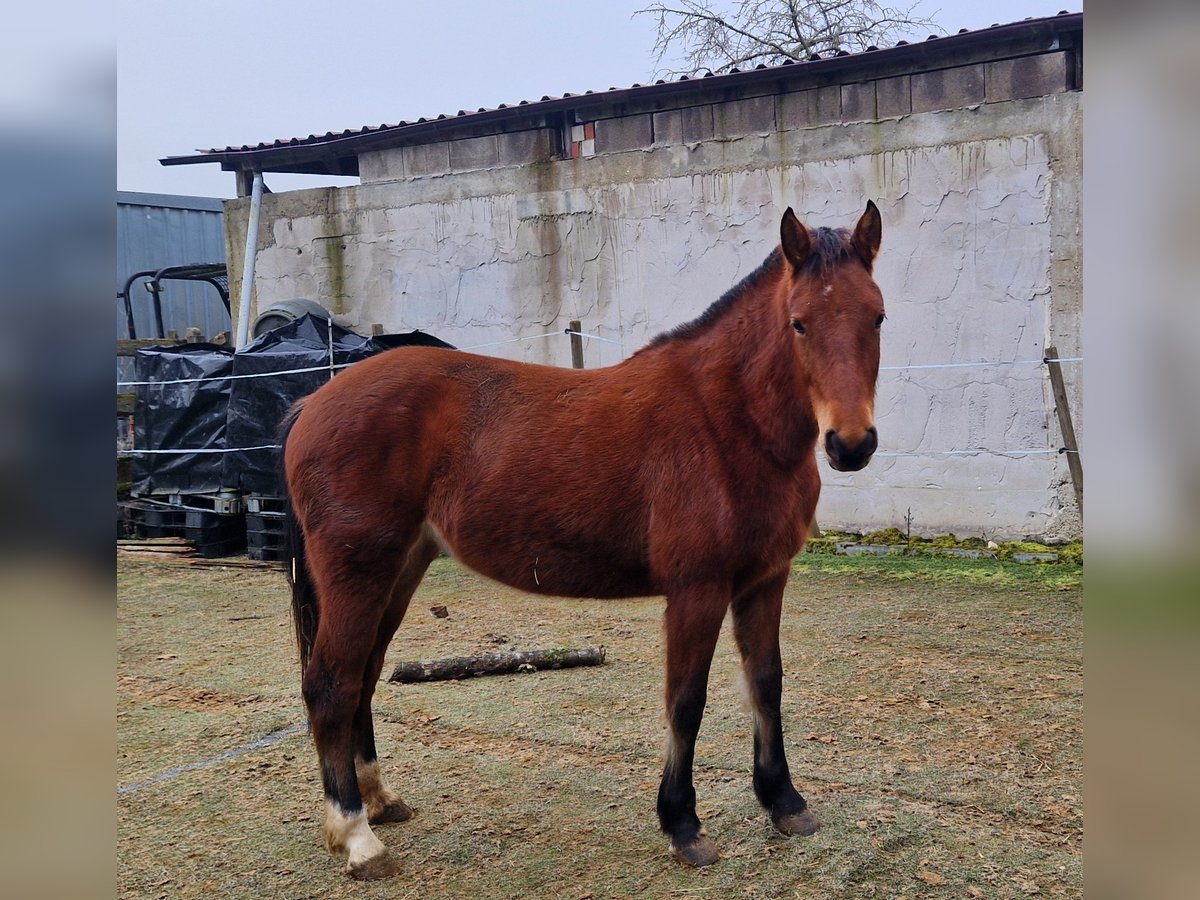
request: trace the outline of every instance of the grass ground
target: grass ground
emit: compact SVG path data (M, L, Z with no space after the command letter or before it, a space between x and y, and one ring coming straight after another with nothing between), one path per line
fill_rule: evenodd
M1021 565L994 560L807 556L799 560L789 586L782 629L786 742L794 778L825 827L813 838L785 838L774 832L750 790L750 726L736 687L737 657L726 632L715 659L695 771L699 811L723 858L709 870L683 870L669 856L653 814L664 734L661 712L661 599L609 602L533 598L481 580L448 560L436 560L391 648L385 675L396 662L490 650L603 644L609 656L603 667L404 686L382 683L375 697L382 767L418 814L412 822L377 829L402 864L402 875L385 883L352 883L320 844L321 797L312 744L301 729L247 752L246 745L303 721L285 580L274 571L181 568L123 561L118 567L118 889L121 897L368 897L411 898L608 897L1076 897L1082 895L1082 569L1072 565ZM442 603L449 618L428 613Z

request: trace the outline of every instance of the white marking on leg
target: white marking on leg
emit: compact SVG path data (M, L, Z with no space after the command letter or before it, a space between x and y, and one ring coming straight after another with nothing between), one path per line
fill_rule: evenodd
M328 849L333 853L345 852L348 856L348 869L387 853L386 847L374 834L369 825L365 809L353 815L347 815L333 800L326 800L326 815L324 829L324 835Z
M355 768L360 791L369 818L378 815L391 804L402 803L402 798L386 786L377 760L369 763L356 757Z

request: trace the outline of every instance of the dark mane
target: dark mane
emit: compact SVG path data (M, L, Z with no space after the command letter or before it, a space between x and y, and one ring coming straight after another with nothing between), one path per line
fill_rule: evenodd
M670 341L692 337L704 331L727 311L746 293L755 287L777 268L782 260L781 250L777 246L760 266L727 291L696 318L657 335L645 347L654 347ZM801 274L821 276L840 263L854 258L854 252L850 242L849 232L843 228L834 229L822 227L810 231L813 241L812 251L800 269Z
M691 337L703 331L711 324L722 316L740 297L763 281L768 274L775 270L782 260L780 248L776 247L768 256L760 266L727 291L695 319L681 324L670 330L659 334L648 343L646 347L654 347L673 340Z

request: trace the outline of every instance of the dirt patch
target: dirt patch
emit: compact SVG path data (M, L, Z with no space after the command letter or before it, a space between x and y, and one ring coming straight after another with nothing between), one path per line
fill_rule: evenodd
M235 707L255 703L261 699L259 695L232 695L218 691L196 688L151 677L123 674L118 674L117 683L119 695L132 702L150 702L190 709L205 709L224 706Z
M1082 604L1078 568L1017 566L1000 561L906 559L836 560L800 560L784 603L785 737L793 774L825 827L811 839L786 838L774 832L750 790L750 730L737 685L739 664L727 633L718 647L697 754L698 809L723 858L701 872L682 870L670 859L652 811L661 767L661 600L594 602L529 597L484 581L441 559L432 568L384 664L496 649L604 644L609 656L605 666L431 684L380 685L375 706L382 768L418 813L414 821L378 831L402 863L402 875L381 886L350 883L320 845L321 794L311 742L296 725L304 720L283 576L250 570L178 570L134 562L119 564L118 787L142 783L198 762L206 764L118 797L119 889L121 897L562 897L1082 896Z

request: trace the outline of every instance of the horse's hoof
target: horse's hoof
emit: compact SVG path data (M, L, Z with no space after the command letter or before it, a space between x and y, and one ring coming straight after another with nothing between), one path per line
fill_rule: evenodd
M777 830L786 835L794 835L809 836L815 833L821 827L819 822L807 808L798 812L786 814L772 819Z
M414 817L414 810L401 800L395 800L376 812L369 815L369 824L374 825L405 822Z
M362 861L348 863L346 873L357 880L368 881L385 879L394 876L400 869L399 863L387 851Z
M705 835L700 835L694 840L683 846L672 846L671 851L673 856L680 864L690 867L705 867L718 861L719 855L715 843Z

